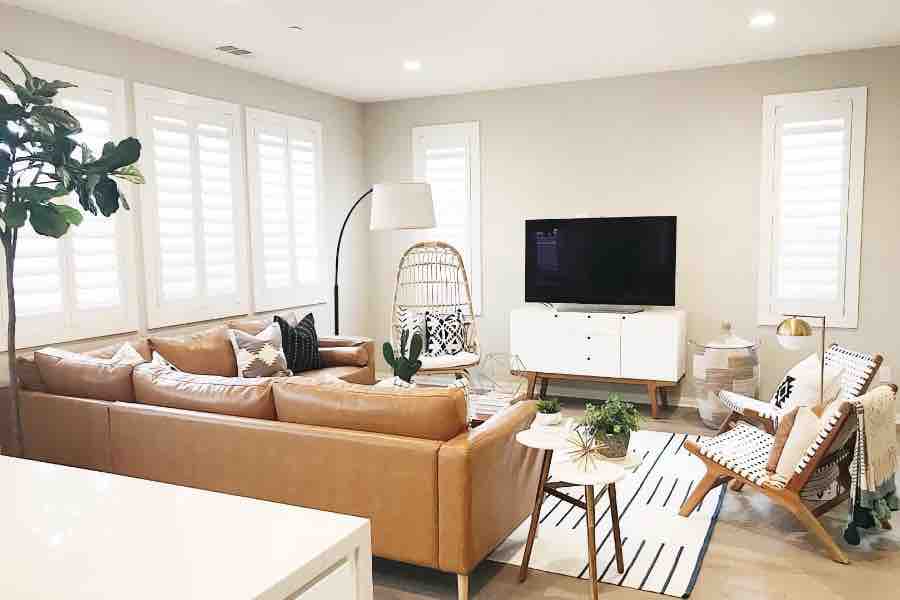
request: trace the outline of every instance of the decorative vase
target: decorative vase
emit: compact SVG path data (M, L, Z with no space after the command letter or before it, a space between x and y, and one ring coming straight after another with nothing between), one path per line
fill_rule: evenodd
M560 424L562 419L561 412L549 413L542 413L538 412L535 416L534 424L540 426L552 426Z
M630 438L630 431L618 434L603 434L597 438L597 445L600 453L607 458L615 459L624 458L627 454Z

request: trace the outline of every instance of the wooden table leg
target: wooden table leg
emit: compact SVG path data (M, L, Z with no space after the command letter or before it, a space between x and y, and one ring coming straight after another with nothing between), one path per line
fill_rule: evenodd
M616 498L616 491L614 483L609 483L607 489L607 493L609 501L610 515L612 522L612 529L614 541L614 547L618 573L624 572L624 563L623 559L621 537L619 523L619 517Z
M585 486L585 501L587 509L586 523L587 531L587 548L589 567L589 572L591 583L592 600L598 600L598 596L599 592L598 588L596 559L597 551L595 537L595 505L594 490L593 486Z
M544 495L544 487L549 476L550 465L552 460L553 450L545 450L541 469L537 487L535 501L528 535L525 550L520 568L519 581L522 582L526 579L534 541L539 524L541 508L543 503Z
M527 385L526 400L534 399L534 392L537 376L536 378L536 373L530 371L527 375Z
M541 381L540 394L539 398L540 397L541 399L546 398L547 388L548 390L549 379L545 378L542 378Z
M653 382L648 382L647 385L647 392L650 400L651 408L651 417L655 419L657 416L657 385Z

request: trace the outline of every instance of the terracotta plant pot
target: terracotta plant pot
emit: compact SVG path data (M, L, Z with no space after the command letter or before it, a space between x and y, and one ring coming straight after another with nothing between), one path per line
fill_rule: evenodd
M607 458L624 458L627 454L630 438L630 431L619 434L604 434L597 440L600 453Z

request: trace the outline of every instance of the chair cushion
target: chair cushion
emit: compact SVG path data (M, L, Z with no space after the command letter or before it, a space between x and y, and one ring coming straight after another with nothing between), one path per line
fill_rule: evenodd
M149 338L151 348L159 353L179 370L189 373L230 377L236 377L238 373L234 351L227 333L228 327L220 326L191 335L180 337L168 337L154 336Z
M271 378L246 378L203 375L171 370L165 366L148 363L136 367L133 375L135 396L137 403L235 416L273 420L275 416Z
M766 468L770 452L774 443L774 437L763 431L744 422L738 422L734 429L700 441L699 449L702 454L733 471L752 482L761 485L769 478Z
M460 367L472 366L478 363L480 358L478 354L467 352L461 352L454 355L432 356L424 356L420 357L422 364L420 371L444 369L450 369Z
M296 377L276 382L273 387L278 420L300 424L347 429L441 441L448 441L467 429L467 407L465 390L461 386L441 387L422 386L415 388L384 388L333 380L329 383L323 383Z
M66 396L74 396L107 401L134 401L134 392L132 382L132 369L145 360L130 344L121 344L118 352L110 358L101 358L71 352L56 348L46 348L35 352L34 357L41 379L50 393Z

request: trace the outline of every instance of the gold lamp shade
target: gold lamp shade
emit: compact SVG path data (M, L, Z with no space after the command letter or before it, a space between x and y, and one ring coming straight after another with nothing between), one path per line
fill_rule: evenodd
M805 338L813 336L813 330L808 322L796 316L792 316L784 320L777 326L776 333L779 344L783 347L790 350L801 350L805 344Z

